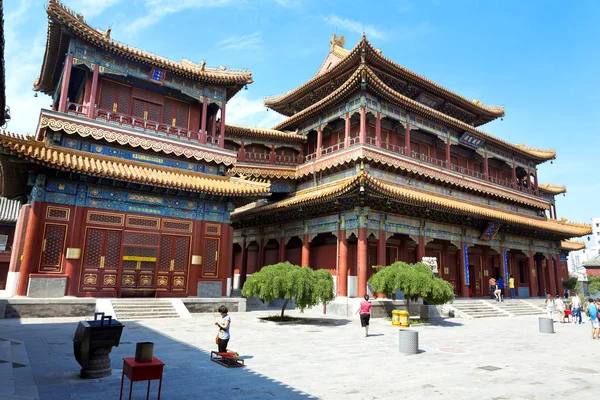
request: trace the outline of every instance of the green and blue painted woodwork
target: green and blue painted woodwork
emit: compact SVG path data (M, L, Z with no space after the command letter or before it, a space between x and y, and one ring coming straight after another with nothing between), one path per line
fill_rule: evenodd
M151 67L116 55L81 42L75 39L71 39L67 55L73 56L73 65L85 65L92 71L95 64L99 65L99 70L101 74L106 74L127 77L131 77L150 82L152 82L170 89L174 89L192 98L202 102L205 97L209 99L209 103L215 103L220 106L226 101L226 93L224 88L214 86L201 83L169 72L155 67Z
M137 191L103 187L95 185L72 182L54 178L42 179L43 175L30 175L29 184L33 183L32 196L32 201L42 201L57 204L105 209L116 211L129 212L216 222L230 223L229 217L234 208L232 203L220 203L190 199L183 199L166 195L148 194Z
M165 157L127 150L122 148L109 146L91 141L81 140L66 136L58 137L58 146L89 152L95 154L99 154L147 163L151 164L177 168L189 171L193 171L216 175L224 175L224 168L219 168L218 166L199 163L195 163L178 160Z

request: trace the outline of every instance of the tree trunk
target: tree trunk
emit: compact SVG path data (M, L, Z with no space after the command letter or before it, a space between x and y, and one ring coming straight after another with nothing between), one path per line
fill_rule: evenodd
M283 305L281 312L281 317L280 315L281 320L283 320L284 314L285 309L289 301L289 299L286 299Z

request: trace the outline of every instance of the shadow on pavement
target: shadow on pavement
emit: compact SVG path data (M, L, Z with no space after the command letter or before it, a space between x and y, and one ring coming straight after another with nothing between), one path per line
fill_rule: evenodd
M100 379L79 379L80 366L73 356L73 337L78 321L74 318L72 322L52 322L52 319L34 323L22 322L17 319L0 321L0 328L3 337L12 338L24 341L32 368L40 399L118 399L122 369L122 357L135 357L136 343L146 341L154 342L154 356L165 363L161 399L217 399L242 397L256 399L274 398L299 399L311 399L315 397L263 375L255 372L249 367L229 369L210 361L209 352L217 348L199 348L177 340L140 323L126 320L119 347L114 347L110 355L112 366L112 376ZM133 384L133 398L145 398L147 382L137 382ZM192 324L184 325L174 329L203 333L202 329L196 326ZM158 381L152 381L150 398L156 398ZM242 354L241 358L250 359L254 356ZM128 388L129 383L126 378L124 386ZM202 346L211 344L202 342Z

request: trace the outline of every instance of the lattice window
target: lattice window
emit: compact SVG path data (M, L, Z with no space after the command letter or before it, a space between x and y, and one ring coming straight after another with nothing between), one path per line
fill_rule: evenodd
M206 224L205 231L206 234L215 235L220 235L221 231L221 226L216 224Z
M417 262L417 258L416 249L408 249L408 258L407 262L412 264Z
M158 229L159 227L160 219L156 218L147 218L141 217L127 216L126 226L131 227L136 227L149 228Z
M100 102L100 108L106 110L113 111L113 105L115 102L116 85L112 83L107 81L102 81L102 90Z
M85 268L99 268L102 252L102 247L104 234L104 230L92 229L88 229L87 234L86 247L84 250L85 252L83 266Z
M46 218L48 219L61 220L68 221L69 219L70 211L68 208L48 207L47 209L47 213Z
M64 241L66 234L67 226L65 225L48 224L45 228L45 232L43 244L43 252L40 269L46 270L50 269L59 270L62 258Z
M448 252L447 260L448 266L448 272L451 276L455 276L457 269L457 253L455 252Z
M163 224L162 228L165 230L179 231L188 232L192 232L192 222L188 222L172 220L163 220Z
M134 88L133 93L133 97L140 100L157 104L162 105L164 100L163 96L157 93L145 90L138 88Z
M107 231L106 248L106 256L104 268L107 269L118 269L119 261L120 257L121 242L122 232L118 231Z
M114 82L103 80L102 85L102 90L100 102L100 108L108 111L121 113L122 114L130 114L131 87L129 86L118 84Z
M151 234L136 232L125 232L124 237L124 245L147 246L152 246L157 247L159 243L159 236L155 234Z
M133 108L132 115L136 117L143 118L145 117L145 103L142 101L135 99L134 98L133 104Z
M187 129L188 125L189 113L189 103L187 103L173 99L165 98L162 121L164 123L172 126L181 127Z
M119 214L114 214L89 211L87 217L87 223L94 223L106 225L117 225L122 226L124 221L124 216Z
M161 244L158 268L160 270L168 271L170 269L171 255L171 237L164 235L161 238Z
M219 240L215 239L207 238L205 241L205 251L204 258L205 260L203 268L203 275L215 276L217 275L218 261L218 252Z
M175 240L174 263L174 270L186 270L187 268L188 259L189 241L189 237L176 237Z
M372 271L371 267L377 265L377 246L368 245L368 261L367 265L369 269L369 271Z

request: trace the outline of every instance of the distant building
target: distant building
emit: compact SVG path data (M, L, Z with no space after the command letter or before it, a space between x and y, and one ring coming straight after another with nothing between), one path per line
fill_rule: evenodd
M585 248L577 251L573 251L569 253L568 261L568 265L570 273L573 273L586 262L596 258L600 253L600 217L592 218L592 233L584 238Z

